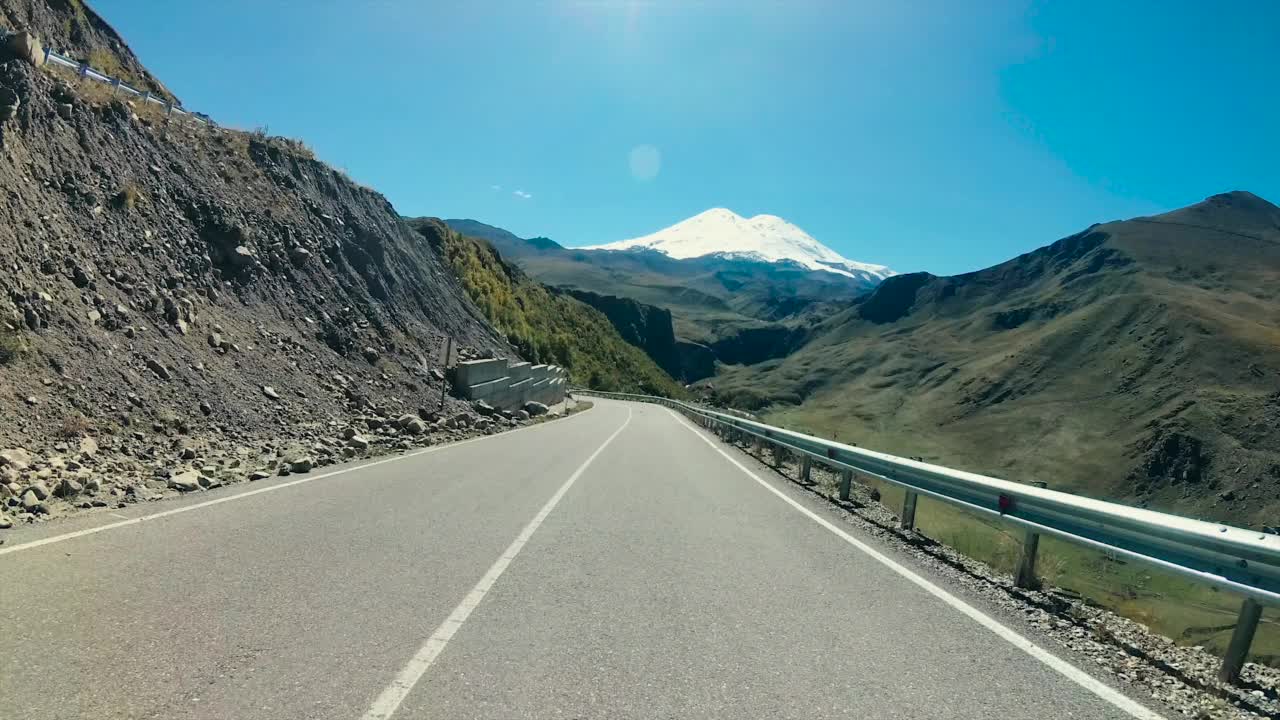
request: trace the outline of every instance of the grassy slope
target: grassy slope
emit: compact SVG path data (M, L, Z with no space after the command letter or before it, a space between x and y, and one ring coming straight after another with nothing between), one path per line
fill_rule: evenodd
M988 270L954 278L925 278L917 290L885 304L894 312L868 320L870 303L885 301L881 292L823 323L817 338L786 359L730 371L715 380L718 389L733 405L766 406L772 419L872 447L997 476L1046 481L1053 487L1239 524L1272 524L1280 509L1280 259L1280 226L1258 226L1250 237L1228 234L1225 228L1243 226L1253 210L1280 213L1273 205L1240 213L1229 207L1200 208L1198 222L1185 223L1176 215L1104 225ZM1200 446L1198 454L1159 444L1172 436ZM888 282L883 295L906 282Z
M788 358L730 371L713 381L722 397L735 405L763 407L767 421L881 450L1011 479L1046 481L1050 487L1248 526L1273 525L1280 510L1280 297L1280 209L1240 192L1159 217L1108 224L988 270L955 278L922 278L917 290L879 299L890 312L877 317L858 304L825 321L816 339ZM1224 648L1240 598L1056 542L1041 546L1049 578L1187 643ZM917 517L922 532L999 566L1010 566L1017 544L1007 528L923 500ZM1259 655L1280 658L1280 632L1267 623L1255 647ZM1199 456L1160 445L1169 436L1200 444ZM886 487L883 494L892 508L900 495Z
M431 220L419 220L412 223L421 232L426 228L442 236L446 257L472 299L493 326L505 335L531 361L556 364L568 368L573 384L604 390L675 396L683 395L683 389L642 351L624 341L602 313L569 296L555 292L529 278L508 263L485 241L463 236Z

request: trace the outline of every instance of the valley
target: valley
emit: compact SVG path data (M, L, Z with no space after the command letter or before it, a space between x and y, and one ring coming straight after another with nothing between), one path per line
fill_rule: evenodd
M449 224L483 236L533 276L580 295L625 296L610 303L650 308L626 318L606 312L618 327L635 326L637 317L654 318L665 337L665 311L669 311L675 342L695 343L715 358L714 375L694 379L693 391L715 403L760 413L770 422L878 449L1001 477L1048 482L1050 487L1211 519L1270 526L1280 509L1280 329L1280 209L1249 192L1231 192L1165 215L1101 224L985 270L952 277L890 274L875 286L855 286L843 275L776 265L732 251L690 258L672 257L629 240L621 250L571 249L545 239L526 241L493 227L453 220ZM646 330L622 333L680 378L670 341L643 340Z

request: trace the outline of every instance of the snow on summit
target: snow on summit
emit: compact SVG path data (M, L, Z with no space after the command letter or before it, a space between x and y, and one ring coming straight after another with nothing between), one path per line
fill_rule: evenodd
M584 249L611 250L652 249L676 259L693 258L714 255L731 259L751 260L775 263L790 262L812 270L822 270L876 283L895 272L884 266L847 260L796 226L777 216L761 214L747 219L725 208L714 208L647 236L589 247Z

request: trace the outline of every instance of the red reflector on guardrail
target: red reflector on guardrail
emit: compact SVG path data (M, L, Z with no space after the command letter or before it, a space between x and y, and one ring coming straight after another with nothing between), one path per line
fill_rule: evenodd
M997 503L1000 514L1005 514L1013 508L1014 502L1013 498L1004 494L999 494Z

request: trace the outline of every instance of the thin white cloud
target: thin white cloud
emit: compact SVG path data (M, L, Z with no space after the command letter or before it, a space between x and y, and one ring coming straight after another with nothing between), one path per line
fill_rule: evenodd
M495 185L491 185L491 189L495 191L500 191L502 188L502 186L497 184L493 184Z
M517 197L524 199L528 199L532 198L532 194L518 189L512 193Z

